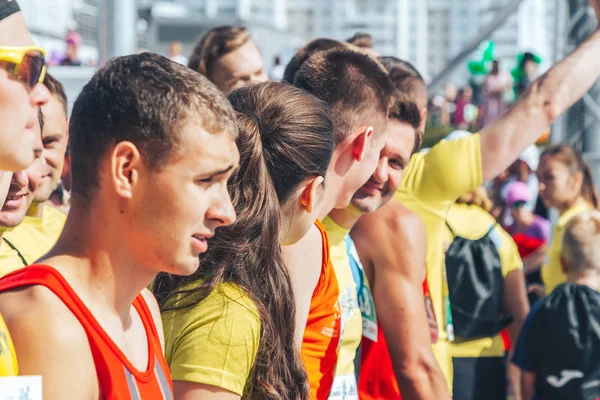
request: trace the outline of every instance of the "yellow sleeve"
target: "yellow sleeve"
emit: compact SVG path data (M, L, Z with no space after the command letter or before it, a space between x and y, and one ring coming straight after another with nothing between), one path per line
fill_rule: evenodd
M179 311L169 311L162 314L165 332L166 354L173 380L201 383L221 388L242 396L254 364L259 345L261 328L259 315L256 307L249 297L234 285L224 284L215 289L204 301L192 308Z
M0 377L7 376L14 376L18 375L18 368L15 349L14 348L12 340L7 327L1 315L0 316Z
M499 232L502 243L500 248L498 249L502 268L502 274L505 279L510 272L523 269L523 264L516 244L513 239L503 228L496 224L496 231Z
M411 193L422 202L428 204L449 205L455 202L461 195L482 185L482 167L481 160L480 139L478 134L473 134L466 138L450 141L443 140L433 147L430 152L413 157L404 175L400 190Z

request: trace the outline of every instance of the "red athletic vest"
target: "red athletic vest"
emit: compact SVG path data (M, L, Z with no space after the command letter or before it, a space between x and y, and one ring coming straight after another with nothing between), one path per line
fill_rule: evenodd
M362 345L360 372L358 386L359 400L400 400L402 399L393 368L391 359L383 331L378 323L378 333L377 342L373 342L363 336ZM431 324L435 325L435 318L431 305L427 303L429 291L428 286L427 279L424 279L422 287L426 300L425 306L430 320L432 317L434 322L430 321L430 332L433 341L437 340L437 328L432 332Z
M159 336L150 311L142 295L137 296L133 304L143 323L147 336L149 352L148 359L148 367L146 371L138 371L105 332L88 309L60 273L51 267L42 265L34 265L16 271L5 276L0 281L0 292L31 285L41 285L49 289L62 300L79 321L87 334L96 369L101 398L107 400L173 400L172 381L166 360L162 352Z

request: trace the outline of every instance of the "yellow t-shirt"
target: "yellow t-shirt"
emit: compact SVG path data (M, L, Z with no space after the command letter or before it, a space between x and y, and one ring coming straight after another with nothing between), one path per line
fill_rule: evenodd
M562 240L566 226L571 219L578 214L593 208L590 204L583 200L579 200L561 216L559 218L553 231L552 240L548 251L546 263L542 267L541 272L542 280L545 286L546 295L548 295L560 284L566 282L566 275L563 273L560 261L560 257L562 249Z
M14 246L11 242L6 242L6 236L9 231L7 229L0 227L0 235L2 238L0 241L0 278L5 275L11 272L24 267L25 266L25 256L21 254L16 250L11 247L11 245Z
M13 376L18 375L18 369L15 349L7 327L1 315L0 316L0 377Z
M26 216L22 223L15 228L6 232L5 238L17 248L29 265L32 264L45 255L56 243L64 227L66 220L66 215L54 207L45 205L42 218ZM3 271L5 268L0 267L0 274L5 274L19 268L23 268L23 263L19 257L19 264L13 263L10 271Z
M165 337L165 351L173 380L200 383L221 388L242 396L246 389L246 383L250 378L260 342L261 326L258 310L252 300L235 285L226 283L217 286L209 296L194 307L175 311L167 311L162 313Z
M479 207L460 204L456 204L450 208L447 221L456 235L472 240L481 238L495 225L490 235L498 251L502 268L502 274L504 278L511 272L518 270L522 270L523 266L516 244L510 235L496 223L495 219L487 212ZM505 353L502 338L498 335L494 337L466 341L462 341L458 338L450 344L452 356L460 358L470 357L503 357ZM453 235L446 227L446 240L450 243L453 239Z
M362 338L362 315L358 304L356 283L353 276L344 240L350 231L343 228L327 217L322 222L326 229L329 238L331 259L339 286L339 302L341 311L342 327L342 332L335 379L328 399L343 399L347 400L358 399L358 393L355 372L355 357Z
M430 152L415 155L405 170L402 182L394 198L421 217L425 226L427 238L427 254L426 258L428 286L439 331L439 338L433 346L434 354L446 378L451 392L453 379L451 354L449 348L445 326L443 273L444 269L445 223L447 214L450 208L461 195L482 185L482 174L480 140L478 133L468 137L452 141L442 141L432 148Z

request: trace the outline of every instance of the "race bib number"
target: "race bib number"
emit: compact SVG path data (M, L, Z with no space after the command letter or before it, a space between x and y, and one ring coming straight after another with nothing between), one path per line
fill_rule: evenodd
M430 296L428 292L425 295L425 305L428 321L430 334L432 343L436 343L438 339L439 333L438 329L437 322L433 308L433 304Z
M16 376L14 377L0 377L0 400L42 400L42 376Z
M371 290L368 285L366 276L355 246L349 235L346 238L347 253L353 273L354 278L357 286L357 294L358 304L361 311L363 328L363 337L377 343L378 328L374 302Z
M358 400L358 394L356 378L354 374L350 375L336 376L334 380L330 394L327 400Z

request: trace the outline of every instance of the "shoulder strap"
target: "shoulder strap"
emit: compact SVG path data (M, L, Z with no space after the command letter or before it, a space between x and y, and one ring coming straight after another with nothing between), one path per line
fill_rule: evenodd
M364 285L362 267L360 264L360 260L357 260L353 252L355 249L355 244L348 233L344 239L346 247L346 251L355 284L356 284L357 295L359 298Z
M490 228L486 234L485 236L486 236L492 233L495 228L498 224L497 220Z
M148 335L152 336L148 338L150 339L155 349L161 352L161 345L159 339L159 335L151 312L141 292L134 300L133 305L139 314L146 331Z
M447 227L450 231L452 235L453 236L457 236L454 231L451 227L449 223L447 222L449 221L445 221L445 223Z
M2 237L3 241L14 251L15 251L23 264L23 266L28 266L29 264L23 255L14 244L9 241L6 237Z
M9 273L0 280L0 292L27 286L38 285L46 287L54 293L70 310L84 327L93 325L95 320L85 305L61 274L55 269L46 265L34 265Z

